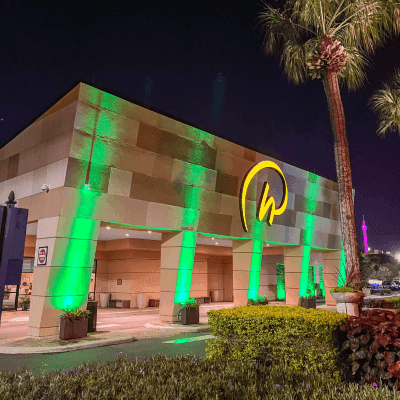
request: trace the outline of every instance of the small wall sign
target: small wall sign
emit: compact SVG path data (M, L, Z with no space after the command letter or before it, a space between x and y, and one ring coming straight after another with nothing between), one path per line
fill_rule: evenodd
M117 279L117 285L122 285L122 279Z
M38 261L37 265L46 265L47 263L48 246L44 246L46 247L39 247L38 252Z

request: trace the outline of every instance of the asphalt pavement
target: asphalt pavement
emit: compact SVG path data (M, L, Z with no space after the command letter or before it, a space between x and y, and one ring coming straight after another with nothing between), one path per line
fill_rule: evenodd
M129 343L110 345L107 346L60 353L40 354L0 354L0 371L15 371L20 367L30 369L35 376L45 375L50 372L59 370L63 371L74 367L78 367L84 363L115 361L117 357L117 353L128 354L141 360L143 354L147 356L162 354L169 356L189 354L199 356L202 360L206 359L206 350L207 345L206 340L213 340L215 337L208 332L202 333L178 333L168 337L144 339Z

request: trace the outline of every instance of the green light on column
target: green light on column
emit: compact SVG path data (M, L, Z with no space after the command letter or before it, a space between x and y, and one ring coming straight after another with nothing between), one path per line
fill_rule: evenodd
M262 239L263 232L265 229L265 222L260 222L255 218L251 229L252 231L252 240L253 238L252 252L250 269L248 291L248 299L256 299L259 295L259 288L261 268L262 260L262 256L264 243Z
M309 266L308 280L307 285L307 290L311 290L310 291L312 297L315 293L315 284L316 278L314 272L314 266Z
M277 289L277 299L280 300L284 300L285 298L285 277L284 264L278 264L277 262L276 267Z
M64 231L69 239L64 242L60 241L59 245L54 247L53 252L53 262L58 263L52 266L51 276L48 283L49 294L53 306L58 309L63 310L67 307L75 310L85 304L90 285L91 272L94 260L96 245L93 235L97 222L91 219L96 199L100 194L94 191L90 191L82 189L77 192L75 218L71 218L70 226L64 226Z
M179 262L179 266L174 299L174 303L182 303L188 301L189 299L191 287L191 283L195 250L197 236L196 232L184 230L183 233L182 245L180 257Z
M323 270L323 266L319 266L318 268L319 278L319 286L322 291L322 296L325 297L325 288L324 281Z
M346 268L345 253L343 248L341 251L341 256L339 272L338 281L338 287L342 287L346 286Z
M263 247L263 242L260 240L253 240L253 245L251 261L249 280L248 299L255 299L259 294L259 286L261 267Z
M299 297L306 298L311 295L306 291L309 289L309 263L311 251L311 245L313 240L315 221L315 212L318 204L316 200L318 193L317 175L309 172L306 195L306 210L304 236L303 254L299 290Z

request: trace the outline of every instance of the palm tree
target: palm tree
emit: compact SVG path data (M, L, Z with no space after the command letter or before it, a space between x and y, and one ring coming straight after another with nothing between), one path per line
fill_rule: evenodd
M349 151L345 127L345 119L339 86L344 84L350 92L358 89L365 79L365 69L368 64L367 56L373 53L376 47L382 43L386 37L393 33L397 34L400 30L400 3L395 0L287 0L274 8L264 2L265 9L258 15L265 30L265 38L264 45L266 54L280 55L280 62L289 80L296 84L304 83L308 77L321 79L327 100L333 134L334 153L338 186L340 222L347 271L356 279L346 284L362 290L360 272L354 214L354 209Z
M400 133L400 70L396 69L392 77L388 81L383 84L383 88L375 92L369 101L369 105L376 114L377 112L379 119L379 124L377 132L378 135L384 136L386 132L391 131Z

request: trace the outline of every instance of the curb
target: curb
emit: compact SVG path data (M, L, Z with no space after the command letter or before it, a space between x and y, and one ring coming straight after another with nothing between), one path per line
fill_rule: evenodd
M76 344L68 345L64 347L59 346L49 347L10 347L0 346L0 354L38 354L59 353L66 352L83 349L106 346L113 344L119 344L133 342L138 340L131 334L124 333L122 334L127 337L123 338L124 337L105 339L100 339L96 342L91 342Z
M0 345L0 354L40 354L59 353L105 346L119 344L128 343L148 339L157 338L159 336L151 337L151 332L144 332L132 334L130 333L119 332L120 335L124 335L125 337L112 338L106 339L99 339L95 341L85 343L73 344L65 346L39 347L12 347L4 346L4 341ZM198 327L181 329L174 331L162 331L169 334L165 336L174 336L175 334L186 333L209 332L210 330L208 326L206 327ZM25 339L30 337L23 338L20 338L8 340L7 343L11 343L16 341ZM140 338L140 335L148 333L150 337ZM158 332L163 330L159 329Z

